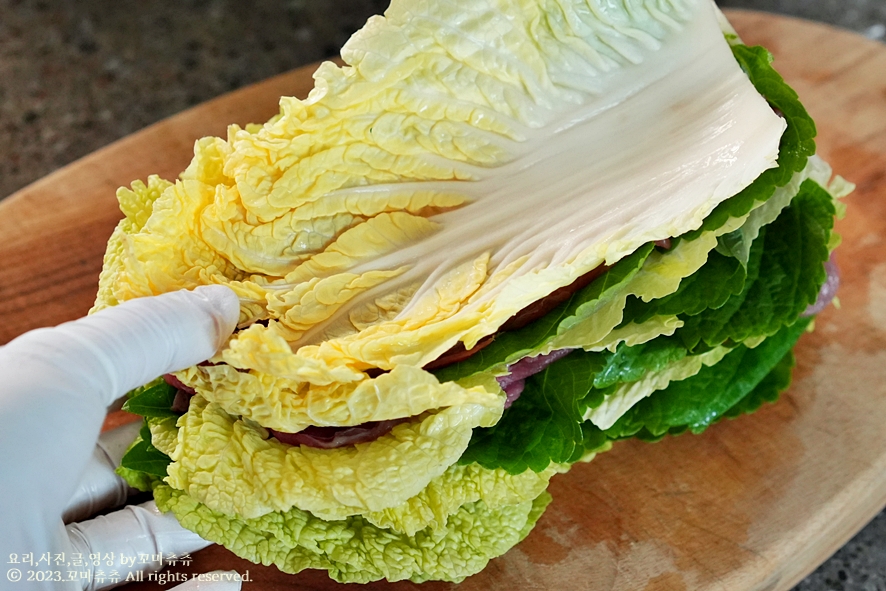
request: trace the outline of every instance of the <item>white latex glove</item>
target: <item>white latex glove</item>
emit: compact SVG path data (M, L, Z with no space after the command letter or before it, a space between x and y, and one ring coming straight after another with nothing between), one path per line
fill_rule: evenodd
M70 503L69 516L119 500L126 490L118 483L95 484L105 476L96 477L95 466L105 460L100 456L123 453L111 437L95 447L108 406L128 391L163 374L191 366L212 356L232 333L240 310L236 296L225 286L205 286L190 292L184 291L133 300L95 315L52 328L31 331L0 348L0 507L0 551L0 589L94 589L106 587L112 582L66 581L69 572L117 570L124 580L127 572L157 569L161 564L126 564L136 555L193 553L208 543L179 526L171 515L160 515L152 502L65 528L61 517ZM48 553L51 557L100 552L113 555L117 564L88 567L21 563L22 558L31 553L35 562ZM41 582L35 572L56 573ZM85 474L80 493L74 493ZM19 562L10 564L13 554Z
M129 445L136 439L143 422L137 421L106 431L100 435L90 458L75 491L64 510L62 518L66 524L86 519L105 509L114 508L124 504L130 495L139 492L131 488L123 479L116 474L116 468L120 463Z

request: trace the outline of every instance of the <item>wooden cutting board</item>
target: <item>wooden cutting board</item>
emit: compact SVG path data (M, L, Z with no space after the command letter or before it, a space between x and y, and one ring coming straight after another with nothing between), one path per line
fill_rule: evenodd
M830 308L818 318L816 332L801 339L794 385L781 401L749 417L716 425L701 436L681 436L653 444L625 441L591 463L556 478L550 488L555 500L532 534L519 546L458 587L461 591L500 589L541 590L685 590L772 591L789 589L844 543L886 504L886 60L886 47L853 34L817 24L752 12L731 12L730 18L747 43L765 45L776 55L776 66L794 87L819 125L819 153L859 188L848 200L848 215L837 227L845 239L837 254L843 277L839 310ZM155 172L172 179L187 165L195 137L224 133L226 123L262 121L274 114L279 94L305 95L312 85L309 69L300 69L196 107L113 144L37 182L0 203L0 344L27 330L84 315L92 303L106 239L120 216L114 196L115 188ZM219 547L200 552L184 573L223 568L236 569L254 580L243 588L267 591L286 588L327 590L340 587L318 571L291 576L241 561ZM414 589L417 584L380 582L365 586L369 589ZM422 584L424 591L454 589L449 583Z

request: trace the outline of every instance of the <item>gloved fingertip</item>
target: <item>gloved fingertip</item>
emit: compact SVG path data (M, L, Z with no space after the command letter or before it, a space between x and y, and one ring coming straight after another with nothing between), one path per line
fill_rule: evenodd
M203 285L194 289L191 293L206 303L209 307L214 320L217 339L216 343L219 348L224 344L236 327L239 319L240 309L239 299L231 289L222 285Z
M236 324L239 317L240 307L239 297L228 287L223 285L204 285L194 288L193 293L209 303L219 318L222 318L232 325L231 332Z

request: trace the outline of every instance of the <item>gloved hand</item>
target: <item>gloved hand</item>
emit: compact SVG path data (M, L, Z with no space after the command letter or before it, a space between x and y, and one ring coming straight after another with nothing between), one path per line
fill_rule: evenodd
M0 588L93 590L113 585L110 580L95 581L96 570L116 571L121 585L129 572L159 569L160 561L146 564L132 559L141 555L193 553L209 544L181 527L171 515L161 515L152 502L64 528L62 514L67 510L68 516L100 509L95 502L98 495L103 503L120 501L126 489L112 477L109 462L118 461L123 449L134 438L136 431L112 433L95 447L109 405L130 390L161 375L191 366L212 356L232 333L238 317L239 303L232 291L220 285L133 300L74 322L26 333L0 348L0 525L0 560L6 563L0 571ZM108 565L104 556L100 566L60 566L53 563L54 557L95 554L111 555L116 564ZM20 562L31 552L34 561L49 553L50 563L30 564ZM71 571L78 574L88 570L90 580L69 580ZM31 575L39 570L52 575ZM19 564L10 564L14 554ZM239 583L224 588L239 589Z

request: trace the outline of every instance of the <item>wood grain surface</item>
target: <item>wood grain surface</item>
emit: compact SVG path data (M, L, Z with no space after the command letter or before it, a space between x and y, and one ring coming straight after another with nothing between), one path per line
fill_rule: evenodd
M765 45L776 55L776 67L797 91L819 126L819 152L843 176L858 184L845 218L837 225L845 240L837 254L843 277L839 310L830 307L817 319L817 331L801 338L794 384L781 401L751 416L718 424L701 435L670 438L653 445L635 441L622 442L593 462L554 479L550 490L555 500L530 536L517 547L459 586L433 582L421 585L423 591L509 589L532 590L634 590L775 591L789 589L850 538L886 504L886 75L886 47L853 34L802 21L750 12L731 12L729 17L747 43ZM31 185L0 204L0 344L31 328L50 325L85 314L93 300L105 242L120 215L114 196L115 188L155 172L172 179L188 163L194 138L223 133L225 124L261 121L274 114L279 94L305 95L312 84L309 68L295 71L196 107L111 145ZM175 570L190 573L226 567L250 575L244 589L269 591L278 589L327 590L341 587L319 571L292 576L245 562L214 546L198 554L190 565ZM364 586L372 590L418 589L415 584L378 582ZM136 584L126 589L161 589L160 585Z

